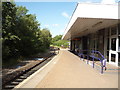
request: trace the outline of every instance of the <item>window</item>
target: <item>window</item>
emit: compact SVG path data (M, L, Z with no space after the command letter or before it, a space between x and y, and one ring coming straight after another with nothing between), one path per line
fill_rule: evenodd
M107 50L109 50L109 37L107 40Z
M116 55L115 54L111 54L111 61L114 62L115 62L115 57Z
M105 31L105 36L108 37L109 35L109 30L111 29L107 28Z
M95 39L94 41L94 45L93 43L94 47L93 47L95 51Z
M115 26L116 27L112 27L111 30L111 35L116 35L117 33L117 27Z
M98 50L98 38L96 41L96 50Z
M118 66L120 66L120 53L118 53Z
M119 35L118 40L119 44L118 49L119 52L120 50L120 37Z
M109 62L109 51L107 51L107 62Z
M118 24L118 33L120 37L120 24Z
M120 37L120 28L118 28L118 34Z
M111 50L117 51L116 50L116 38L112 38L111 41Z

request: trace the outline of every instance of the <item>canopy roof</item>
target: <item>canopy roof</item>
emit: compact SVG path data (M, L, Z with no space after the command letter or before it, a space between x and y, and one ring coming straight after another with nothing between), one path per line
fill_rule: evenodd
M118 4L97 4L93 3L95 4L91 3L87 4L83 3L78 3L76 8L72 16L70 22L69 20L68 26L67 26L64 34L62 38L62 39L66 39L65 40L74 38L80 36L90 33L94 32L95 31L100 29L105 28L118 23Z

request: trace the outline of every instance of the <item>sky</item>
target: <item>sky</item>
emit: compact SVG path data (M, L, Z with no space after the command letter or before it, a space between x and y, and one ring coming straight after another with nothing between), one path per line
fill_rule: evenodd
M40 23L40 28L42 29L44 28L48 28L50 31L52 35L52 37L56 36L57 35L63 34L65 30L75 9L77 4L77 2L16 2L16 5L19 6L24 6L29 10L28 13L29 14L35 14L39 23ZM79 2L90 3L110 3L108 4L114 3L120 1L118 0L79 0Z

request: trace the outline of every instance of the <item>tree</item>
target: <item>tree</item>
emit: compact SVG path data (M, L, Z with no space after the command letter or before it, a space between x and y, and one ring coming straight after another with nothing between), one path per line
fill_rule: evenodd
M45 48L49 48L52 38L52 36L50 32L47 28L45 28L41 31L42 35L42 39L44 43Z
M57 36L53 37L52 42L53 43L59 40L61 40L62 36L63 35L55 35Z
M25 7L21 8L23 7L18 7L17 13L18 15L17 19L18 21L16 30L17 28L18 30L17 35L19 36L21 40L19 42L18 49L19 47L20 55L26 57L37 53L35 44L37 43L36 40L37 40L36 33L39 28L39 24L40 25L36 20L36 16L31 14L26 14L28 10L27 11Z
M15 30L16 17L15 19L16 15L16 10L17 10L15 6L15 4L8 2L3 2L2 5L2 55L3 55L2 57L4 61L3 60L3 64L5 60L7 60L6 63L9 59L7 58L16 57L17 57L17 49L15 45L18 40L20 40L19 37L14 34Z
M67 40L61 40L62 36L63 35L56 35L52 40L52 44L56 46L59 46L68 47L69 44Z
M13 58L16 62L20 57L27 57L44 51L49 48L51 41L51 35L49 30L47 29L46 28L41 30L40 27L40 25L36 19L36 16L32 14L27 14L28 10L27 11L26 7L21 6L17 7L14 3L7 2L3 2L2 14L2 27L3 33L2 31L3 36L2 39L2 43L3 47L2 48L3 52L2 55L3 59L3 63L8 63L6 62L13 60Z

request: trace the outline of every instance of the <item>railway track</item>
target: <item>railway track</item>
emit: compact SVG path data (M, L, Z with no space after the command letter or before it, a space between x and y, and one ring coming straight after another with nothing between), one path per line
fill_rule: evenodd
M10 80L5 83L2 84L2 89L12 89L21 82L26 79L28 78L26 77L29 77L31 75L43 66L51 60L55 55L56 54L53 54L43 60L39 63L33 66L28 69L23 71Z

